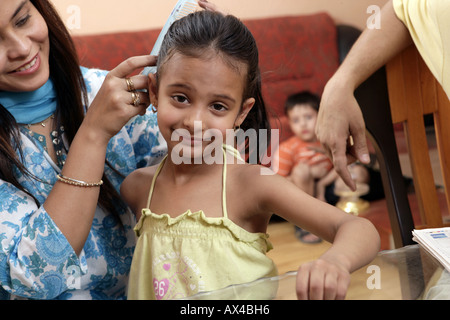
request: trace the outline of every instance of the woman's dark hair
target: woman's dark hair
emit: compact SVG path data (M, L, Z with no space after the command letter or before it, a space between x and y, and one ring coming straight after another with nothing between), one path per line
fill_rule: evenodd
M50 50L49 58L50 76L53 80L58 102L55 117L57 121L57 127L63 126L70 146L84 118L85 108L88 103L85 83L80 68L75 46L64 24L53 5L46 0L30 0L46 22L49 34ZM40 202L20 184L14 174L14 166L23 174L35 178L24 166L20 160L22 156L18 125L14 117L0 104L0 178L10 183L33 198L39 206ZM104 184L100 189L99 203L104 209L118 217L120 213L120 207L125 208L118 193L108 179L103 175Z
M164 69L164 64L175 52L190 57L200 57L209 50L215 51L231 66L237 68L235 61L239 61L247 66L247 75L242 102L253 97L256 101L241 126L241 130L255 129L258 136L258 146L267 146L270 139L270 125L265 104L261 92L261 78L259 66L259 55L255 39L246 26L237 18L231 15L224 15L220 13L208 11L199 11L174 22L166 35L162 44L158 58L158 68L157 75L159 80ZM267 134L265 143L261 143L260 129L265 129ZM250 152L255 152L258 150L249 150L250 146L246 143L246 156L248 157ZM266 150L259 150L260 155Z

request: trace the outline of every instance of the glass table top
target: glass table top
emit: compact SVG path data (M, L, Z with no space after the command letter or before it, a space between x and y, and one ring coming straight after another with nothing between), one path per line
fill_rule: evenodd
M398 249L381 251L371 263L352 273L350 286L347 293L346 299L351 300L404 300L427 299L450 299L450 276L448 271L444 269L440 263L418 245L413 245ZM199 293L194 296L185 298L185 300L296 300L295 286L297 273L293 271L275 277L263 278L252 282L230 286L216 291Z

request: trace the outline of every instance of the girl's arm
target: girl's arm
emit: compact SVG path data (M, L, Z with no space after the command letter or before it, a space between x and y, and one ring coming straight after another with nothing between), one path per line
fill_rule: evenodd
M331 247L317 260L303 265L298 269L297 284L297 294L299 299L340 299L344 298L350 282L350 273L372 261L378 252L380 239L378 233L372 224L366 219L354 216L324 202L318 200L308 195L279 175L267 176L257 175L252 181L252 187L258 196L256 200L261 204L264 211L272 212L332 243Z

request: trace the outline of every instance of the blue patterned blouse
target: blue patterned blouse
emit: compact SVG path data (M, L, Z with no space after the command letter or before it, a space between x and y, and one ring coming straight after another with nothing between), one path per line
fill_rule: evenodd
M0 180L0 299L125 299L128 276L135 244L135 237L133 231L135 220L130 211L121 213L124 228L119 227L115 220L97 207L90 233L81 254L77 256L64 236L42 206L38 207L30 197L5 181ZM107 159L124 177L137 168L158 163L167 152L166 144L158 129L156 115L149 110L146 115L137 117L110 140L107 151ZM43 182L30 181L18 173L19 182L37 198L42 205L56 181L56 176L60 170L43 149L39 142L25 133L21 133L25 167L33 174L41 178ZM97 93L106 75L105 71L82 68L88 91L89 104ZM118 191L123 179L105 165L105 173Z

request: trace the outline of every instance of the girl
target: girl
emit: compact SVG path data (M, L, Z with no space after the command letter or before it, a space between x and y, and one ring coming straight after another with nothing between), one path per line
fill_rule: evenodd
M379 236L369 221L347 214L304 193L284 178L277 175L261 175L261 165L243 163L230 145L216 149L217 140L204 138L210 130L216 131L215 138L223 137L220 144L226 141L227 131L234 128L249 129L268 129L266 112L261 96L257 46L249 30L235 17L209 12L197 12L174 23L165 38L158 59L157 75L150 75L149 92L152 104L158 111L158 121L161 132L168 144L168 155L159 166L139 169L129 175L122 184L121 191L124 198L140 219L135 229L139 238L132 263L128 293L130 299L166 299L187 297L201 291L215 290L231 284L241 283L276 274L276 266L265 254L271 247L265 230L273 212L296 224L313 232L334 244L319 260L299 267L297 286L298 298L327 299L344 298L349 282L349 273L369 262L378 252ZM201 157L210 153L217 161L212 163Z

